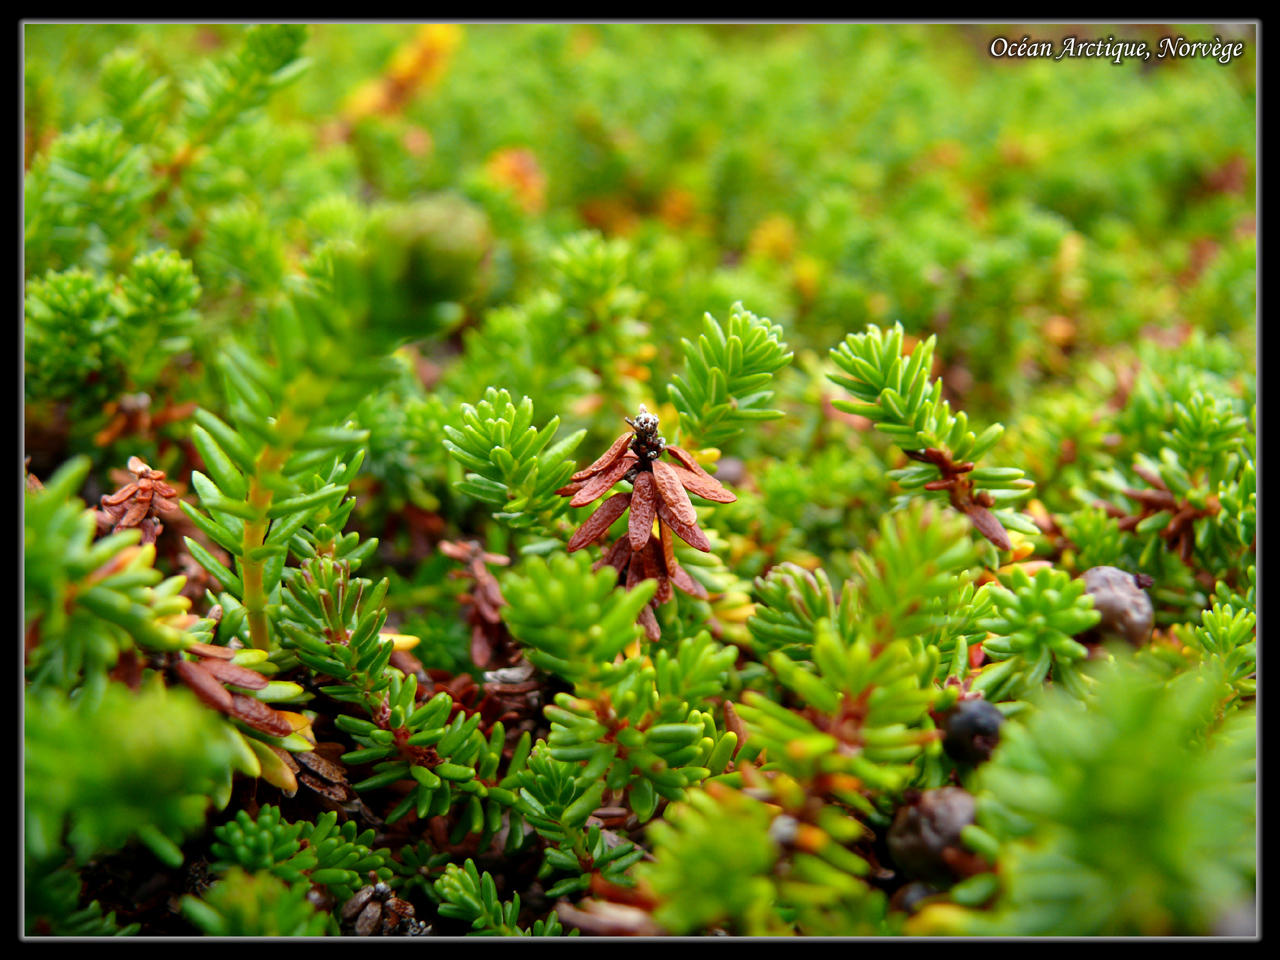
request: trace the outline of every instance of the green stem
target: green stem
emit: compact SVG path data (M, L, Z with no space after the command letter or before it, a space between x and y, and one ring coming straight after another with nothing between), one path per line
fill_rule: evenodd
M275 494L263 481L263 477L279 472L288 460L294 442L306 428L306 418L292 415L289 409L289 398L286 394L285 408L279 415L276 425L277 436L287 438L287 442L274 447L267 445L260 453L249 485L248 502L258 515L258 519L244 522L244 558L241 563L244 592L244 603L252 644L257 649L270 650L270 636L264 576L266 559L250 560L249 554L264 544L270 524L267 514Z
M266 611L267 599L264 587L265 560L250 560L248 554L264 544L270 522L267 513L273 498L273 492L260 481L267 472L278 470L284 461L283 452L267 447L259 456L248 494L248 502L259 515L259 519L245 522L243 544L245 556L240 567L244 592L244 603L251 641L255 649L270 650L270 634Z

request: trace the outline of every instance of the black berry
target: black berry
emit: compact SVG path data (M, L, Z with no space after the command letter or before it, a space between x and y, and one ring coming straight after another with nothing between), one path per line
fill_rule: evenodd
M922 792L915 801L899 808L887 837L889 850L898 868L908 877L930 883L948 886L967 872L963 866L974 857L962 846L960 836L963 828L974 823L975 803L973 796L959 787L944 787Z
M1078 641L1089 644L1097 644L1109 639L1120 638L1138 647L1151 639L1154 619L1152 603L1136 576L1112 566L1099 566L1087 570L1083 575L1087 593L1093 597L1094 608L1102 615L1098 625L1075 637Z
M992 751L999 741L999 732L1005 718L993 704L983 699L967 699L959 702L942 715L943 746L947 754L955 761L973 764L982 763L989 759Z

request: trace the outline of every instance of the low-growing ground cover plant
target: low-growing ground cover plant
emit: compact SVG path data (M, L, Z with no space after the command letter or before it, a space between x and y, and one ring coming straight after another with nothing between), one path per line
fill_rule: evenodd
M25 27L23 932L29 936L1253 935L1256 925L1257 776L1256 163L1253 33L1227 33L1239 59L999 62L988 52L996 27L64 25ZM1173 27L1137 30L1154 50Z

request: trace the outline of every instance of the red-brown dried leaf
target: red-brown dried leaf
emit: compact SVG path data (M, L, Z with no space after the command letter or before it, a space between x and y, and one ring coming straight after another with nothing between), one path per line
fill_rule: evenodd
M568 543L567 552L574 552L592 543L607 531L610 526L626 511L633 499L633 494L623 493L616 494L603 502L575 533Z
M1135 465L1134 472L1153 487L1161 491L1169 492L1169 488L1158 474Z
M293 733L293 728L287 718L261 701L238 694L232 694L231 714L255 729L273 736L286 737Z
M174 667L179 677L196 695L203 702L222 713L231 713L233 706L233 695L210 673L194 661L178 660Z
M632 552L629 564L627 569L626 586L627 591L633 589L646 575L643 557L643 551L639 552Z
M736 501L736 496L716 480L704 474L701 476L678 465L671 465L672 469L686 490L704 499L719 503L731 503Z
M1114 519L1119 519L1125 517L1126 515L1124 510L1109 502L1101 500L1096 500L1092 502L1091 506L1102 509L1106 512L1108 516Z
M142 664L135 650L131 649L121 652L116 664L108 675L114 681L122 683L136 693L141 689L142 673Z
M624 535L616 540L608 552L592 566L593 572L606 565L614 567L618 572L622 573L632 554L628 537Z
M737 738L737 744L734 750L735 756L746 741L748 735L745 725L737 713L732 703L726 699L723 703L724 718L726 730L735 734Z
M652 473L645 471L637 474L634 484L629 522L628 534L632 551L639 551L649 542L652 535L652 525L656 513L658 493Z
M687 594L702 599L707 599L709 595L707 590L699 581L694 578L677 562L674 567L668 568L671 581L674 585Z
M487 667L491 658L493 651L492 645L482 626L477 624L473 629L470 646L470 655L473 662L476 666L483 669Z
M1192 529L1189 525L1181 535L1178 542L1178 554L1182 562L1188 566L1192 566L1192 559L1194 544Z
M303 771L296 774L296 779L314 791L338 803L343 803L350 799L348 787L343 784L328 782L307 772Z
M384 903L383 918L383 927L384 935L392 935L403 920L412 920L414 916L414 908L409 902L392 896Z
M441 553L450 558L462 562L467 562L472 556L471 544L463 544L446 541L439 541L438 549Z
M965 510L977 530L992 543L1002 550L1012 550L1013 546L1006 531L992 513L984 507L974 504L966 506Z
M1168 540L1180 534L1184 526L1189 524L1198 516L1195 508L1189 504L1184 504L1172 517L1160 535Z
M659 530L660 544L663 554L664 564L669 572L679 565L674 552L674 535L670 527L664 521L659 521Z
M116 522L115 532L138 526L147 516L151 505L150 500L145 500L138 499L133 503L125 514Z
M666 452L670 454L681 464L687 469L695 473L708 478L714 479L697 461L692 455L683 449L670 444L665 448Z
M495 578L485 570L482 575L476 578L476 588L473 594L473 606L476 613L487 623L496 624L501 621L500 607L505 605L505 599L501 596L500 588Z
M641 625L648 640L655 642L661 638L661 631L651 606L647 605L642 608L637 618L637 623Z
M627 446L634 437L633 433L628 431L616 439L607 451L596 461L589 466L577 472L570 477L570 481L581 481L598 474L613 464L616 459L622 455Z
M632 454L625 454L616 461L612 466L588 480L569 502L571 507L580 507L592 502L605 493L626 474L639 459Z
M200 666L206 670L221 682L231 684L241 688L257 690L265 688L269 682L265 676L254 671L228 662L222 659L209 658L201 662Z
M657 504L657 511L660 521L668 526L682 539L691 546L704 552L710 552L710 543L705 534L696 524L692 525L687 524L676 518L668 508L664 500L660 499Z
M100 503L104 506L113 505L120 505L132 497L138 492L139 488L138 483L131 483L110 495L103 495L100 499Z
M655 460L652 465L654 478L658 491L673 517L690 526L697 526L697 514L673 465L661 460Z
M541 681L534 679L516 683L487 683L483 686L486 692L498 695L511 695L528 693L541 687Z
M301 772L301 768L299 764L292 753L279 747L272 745L267 745L268 749L272 751L295 775Z
M232 660L238 651L225 647L207 644L199 642L191 643L186 649L186 652L193 653L205 658L215 658L221 660Z
M311 750L296 755L298 761L305 765L313 771L328 780L335 782L345 782L345 769Z
M668 574L659 542L651 540L641 552L646 578L658 580L658 586L653 599L660 604L669 601L672 595L671 581Z

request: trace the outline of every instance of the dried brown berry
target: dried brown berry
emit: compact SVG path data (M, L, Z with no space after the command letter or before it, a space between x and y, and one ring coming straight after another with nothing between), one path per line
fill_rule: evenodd
M1140 585L1138 577L1113 566L1097 566L1083 573L1087 593L1093 598L1094 609L1102 615L1098 625L1075 637L1080 642L1097 644L1109 639L1120 638L1135 646L1139 646L1151 640L1154 617L1152 601Z
M961 844L961 830L975 822L975 797L959 787L943 787L922 792L915 800L899 808L887 837L888 848L898 868L909 877L929 883L948 886L969 872L964 866L973 856Z

